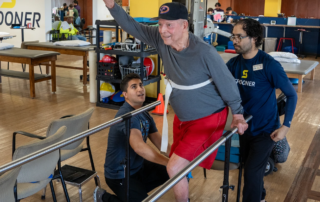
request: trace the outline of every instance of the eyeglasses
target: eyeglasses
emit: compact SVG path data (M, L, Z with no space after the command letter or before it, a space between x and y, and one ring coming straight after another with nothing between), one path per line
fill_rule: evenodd
M232 35L230 38L231 41L237 40L235 41L240 41L245 38L250 37L248 36L244 36L236 35Z

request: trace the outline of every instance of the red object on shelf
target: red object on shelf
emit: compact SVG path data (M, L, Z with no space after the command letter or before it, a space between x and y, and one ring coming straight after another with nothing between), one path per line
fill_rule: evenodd
M149 67L147 69L148 72L147 73L148 77L154 70L155 66L153 60L150 58L146 57L145 59L144 57L144 62L143 62L145 67Z
M292 38L280 38L277 49L277 51L281 51L282 50L282 46L283 40L290 40L291 42L292 49L292 53L294 53L295 40Z
M103 56L103 58L98 62L109 63L116 63L117 62L115 57L109 56L110 55L107 55Z
M225 53L231 53L236 54L236 51L232 49L227 49L226 48Z

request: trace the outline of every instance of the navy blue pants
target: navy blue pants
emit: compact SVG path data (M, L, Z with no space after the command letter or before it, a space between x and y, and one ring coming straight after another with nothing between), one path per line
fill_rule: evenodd
M130 180L129 201L132 202L140 202L145 199L148 195L147 193L166 182L169 178L168 173L167 175L166 167L161 165L157 164L144 160L144 164L142 168L136 173L130 176ZM116 196L109 193L105 193L102 198L103 202L125 202L126 191L125 184L125 179L111 179L105 178L107 184L116 195Z
M264 185L263 179L267 163L273 147L274 146L274 142L271 138L269 133L262 133L256 136L251 136L246 134L240 136L240 150L244 164L244 179L243 198L242 202L259 202L264 199L266 195L266 191Z

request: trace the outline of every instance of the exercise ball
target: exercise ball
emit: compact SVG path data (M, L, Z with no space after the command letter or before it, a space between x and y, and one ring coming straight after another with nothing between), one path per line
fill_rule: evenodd
M112 101L117 102L124 102L125 100L124 95L123 97L122 91L119 91L115 94L114 95L112 99Z
M101 98L104 98L112 96L115 92L115 88L114 85L111 84L106 82L103 82L100 86L100 94Z
M116 63L116 58L112 56L106 55L102 56L104 57L98 62L109 63Z

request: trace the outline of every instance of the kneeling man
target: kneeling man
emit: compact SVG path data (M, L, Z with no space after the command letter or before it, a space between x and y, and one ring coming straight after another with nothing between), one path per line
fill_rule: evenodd
M145 111L131 118L130 137L130 145L132 149L130 152L130 188L129 195L130 197L129 202L140 202L148 196L148 192L161 185L169 179L166 168L169 159L161 154L146 143L148 138L160 152L161 144L161 136L157 129L153 118ZM105 179L107 184L117 196L113 195L98 187L95 189L94 196L94 202L124 202L126 194L125 181L125 174L124 170L125 166L124 162L126 154L126 131L125 122L122 122L111 127L109 132L106 158L104 168L105 166ZM116 115L118 117L137 109L141 108L145 100L145 89L139 75L135 74L128 74L121 82L120 87L125 98L125 102ZM168 145L168 155L170 152L171 145Z

